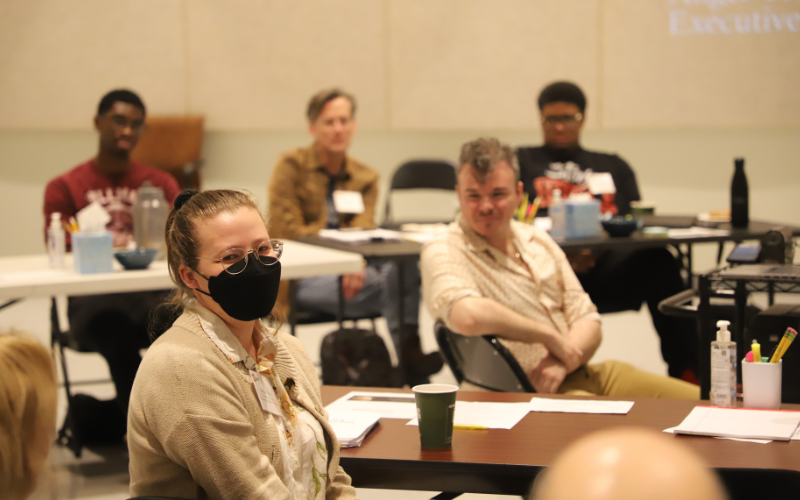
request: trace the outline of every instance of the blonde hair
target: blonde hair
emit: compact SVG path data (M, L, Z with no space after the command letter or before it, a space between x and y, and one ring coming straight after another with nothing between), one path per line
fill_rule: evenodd
M41 443L42 433L47 432L47 437L54 429L57 409L55 367L49 351L37 341L15 333L0 335L0 499L21 499L27 497L36 486L37 474L47 455L36 453L37 443Z

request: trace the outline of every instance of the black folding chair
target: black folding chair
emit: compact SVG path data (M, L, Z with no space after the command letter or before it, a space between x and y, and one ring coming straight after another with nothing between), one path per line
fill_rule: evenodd
M442 160L413 160L402 164L394 173L387 195L385 207L384 224L394 224L394 220L391 211L391 195L393 190L422 189L435 189L449 191L454 191L456 182L456 168L452 163Z
M535 389L525 373L511 352L494 336L484 336L470 337L457 334L448 329L441 320L437 322L434 328L437 342L444 358L459 383L467 382L491 391L502 392L525 392L536 393Z

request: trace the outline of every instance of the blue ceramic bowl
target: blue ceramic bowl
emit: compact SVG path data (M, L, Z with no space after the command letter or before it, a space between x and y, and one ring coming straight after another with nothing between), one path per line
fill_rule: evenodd
M158 250L152 249L141 248L136 250L115 252L114 256L123 267L128 270L139 270L148 268L150 264L158 253Z
M611 237L625 237L630 235L640 227L640 220L636 218L629 218L625 216L615 216L610 219L601 221L603 227Z

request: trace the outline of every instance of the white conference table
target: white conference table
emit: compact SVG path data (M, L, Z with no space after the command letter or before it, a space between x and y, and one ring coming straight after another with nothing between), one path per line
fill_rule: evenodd
M166 261L154 261L147 270L125 271L115 260L113 273L79 274L73 271L71 254L66 255L66 265L64 269L49 269L47 254L0 257L0 300L10 300L37 297L50 297L60 295L85 295L167 289L174 286L170 278ZM285 241L284 252L281 258L281 280L291 280L315 276L349 274L363 269L363 258L359 254L325 248L293 241Z

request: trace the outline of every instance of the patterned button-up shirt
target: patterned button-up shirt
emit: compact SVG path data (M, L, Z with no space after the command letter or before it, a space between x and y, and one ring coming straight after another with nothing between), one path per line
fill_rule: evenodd
M518 313L534 320L549 325L565 336L575 322L583 320L601 320L596 308L582 288L564 253L545 231L516 221L511 222L514 243L527 267L521 265L504 253L489 245L485 239L476 233L459 217L447 230L425 245L421 255L421 266L424 300L434 318L443 320L448 327L453 329L449 317L451 309L458 300L467 297L482 297L492 299ZM526 373L530 373L549 353L543 344L502 339L503 332L495 332L514 355Z

